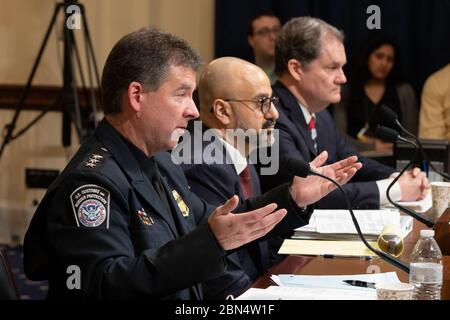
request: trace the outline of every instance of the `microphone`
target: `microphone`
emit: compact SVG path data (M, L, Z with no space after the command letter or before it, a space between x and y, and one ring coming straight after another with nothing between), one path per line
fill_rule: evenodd
M406 129L400 122L396 113L384 104L379 107L383 120L384 119L390 124L395 125L408 136L414 140L417 143L423 158L435 172L446 180L450 180L450 176L436 169L432 163L428 158L426 153L420 140L413 134Z
M343 195L348 209L350 213L353 223L357 231L358 236L367 248L379 256L383 260L397 267L407 273L410 271L409 265L397 259L392 256L374 248L369 244L362 233L358 222L353 212L352 207L344 189L333 179L319 173L311 168L309 164L302 160L287 156L280 159L280 165L283 169L292 174L297 176L304 177L311 175L315 175L320 177L334 184L340 191Z
M390 128L383 126L378 125L374 133L376 135L375 136L383 140L390 142L401 141L411 144L411 142L401 136L400 136L398 132ZM414 143L413 143L415 147L419 147Z
M382 126L377 126L375 132L375 136L387 141L394 143L397 141L402 141L412 145L415 147L415 152L412 158L404 168L400 172L394 179L390 184L387 189L386 194L388 201L395 207L411 216L417 220L423 223L428 227L432 228L435 223L422 216L413 210L403 206L393 201L390 196L390 191L393 186L399 179L404 172L410 167L417 156L419 147L416 143L405 138L400 136L398 132L392 129Z
M281 158L280 165L281 168L286 168L288 172L295 175L300 177L305 178L309 175L313 174L313 172L309 164L303 160L287 156Z
M387 123L391 125L397 125L398 127L397 121L399 121L398 119L398 115L390 108L389 108L385 104L381 105L379 109L381 116L381 118L385 120L386 122Z

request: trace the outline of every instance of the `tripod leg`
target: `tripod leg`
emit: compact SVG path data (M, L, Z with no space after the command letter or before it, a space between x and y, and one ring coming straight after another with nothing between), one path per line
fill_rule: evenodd
M65 147L71 145L71 128L70 124L72 119L81 142L82 139L82 127L79 107L78 100L78 96L76 91L74 74L73 69L73 52L72 41L73 37L71 28L64 27L64 72L63 79L64 83L63 88L63 129L62 142ZM65 16L66 22L69 17L69 13L65 10Z
M91 129L96 128L98 124L97 121L97 102L95 90L93 80L92 74L92 70L91 61L95 65L95 58L92 51L92 47L90 41L89 32L87 28L87 22L85 18L82 18L85 43L85 54L87 63L88 71L88 76L90 91L90 101L92 106L93 120L94 128ZM100 88L100 84L98 80L98 75L97 77L97 88Z
M16 139L22 135L36 123L46 114L51 110L53 110L58 107L57 106L61 104L62 99L62 95L60 94L56 100L54 101L52 105L48 106L35 118L13 136L11 136L11 141L15 139Z
M81 85L83 89L83 91L86 91L86 85L85 78L82 66L79 52L77 43L75 37L73 33L71 33L73 46L75 54L76 61L77 63L78 71L80 78Z
M85 15L85 12L84 5L80 4L82 20L84 33L86 38L89 50L93 65L98 88L100 88L100 78L98 68L96 61L92 43L88 26L87 19Z
M57 15L59 11L62 6L62 3L58 3L55 7L52 17L45 36L42 43L37 57L33 65L32 70L30 74L23 92L21 96L17 107L11 123L6 126L7 130L4 139L0 148L0 159L2 155L6 146L9 142L11 138L17 122L20 113L24 106L25 102L30 90L32 82L44 51L50 35L56 20Z
M85 45L86 57L87 69L88 67L87 73L89 81L89 91L87 87L84 74L82 66L79 52L78 47L74 33L72 33L72 40L74 45L76 60L82 88L82 94L84 97L86 104L86 108L80 108L81 122L83 132L82 133L82 138L88 137L93 131L97 126L96 119L97 108L96 107L95 94L92 81L92 77L91 62L89 58L86 41L84 41ZM89 106L89 102L91 103Z

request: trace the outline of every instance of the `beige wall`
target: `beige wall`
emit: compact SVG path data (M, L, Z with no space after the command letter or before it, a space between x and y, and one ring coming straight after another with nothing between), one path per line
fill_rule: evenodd
M116 41L125 34L144 26L155 26L184 38L199 52L203 60L207 62L213 58L214 8L214 0L84 0L88 22L98 63L101 69L108 53ZM0 0L0 37L2 45L0 47L0 83L17 84L25 83L51 18L54 8L54 0ZM36 76L36 84L61 84L62 47L60 39L63 21L62 10L57 25L49 40L46 50Z
M111 48L118 39L125 34L144 26L155 26L186 39L198 51L204 62L210 61L213 56L213 38L214 0L84 0L89 27L100 72ZM23 136L9 145L0 161L0 243L7 241L10 237L9 231L22 237L29 216L33 199L40 200L44 191L26 190L25 185L25 176L24 171L26 167L57 169L62 169L78 146L76 142L68 151L61 148L61 113L49 113L42 120ZM55 1L51 0L0 0L0 84L25 84L52 15ZM60 85L62 81L61 72L63 47L58 39L61 35L63 16L61 11L57 26L52 34L35 78L34 84ZM0 111L0 130L11 121L13 111ZM38 113L25 110L20 116L18 126L20 128ZM14 211L4 209L14 207Z

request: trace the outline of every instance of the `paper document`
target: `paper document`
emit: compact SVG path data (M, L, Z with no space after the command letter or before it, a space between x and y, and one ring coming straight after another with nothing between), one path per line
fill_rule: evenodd
M278 285L278 286L282 286L283 285L279 277L280 276L275 275L271 275L270 277L272 281Z
M423 200L417 201L407 202L399 201L398 204L399 204L420 213L424 213L428 211L432 206L432 202L431 191L429 191L427 195ZM384 205L384 207L389 208L394 208L394 206L390 203Z
M311 217L308 225L295 229L294 234L291 238L300 239L349 240L359 240L353 221L350 214L347 210L315 210ZM362 232L366 237L366 239L374 241L377 239L383 228L387 225L398 226L402 232L403 238L412 230L413 222L412 218L408 216L400 216L399 210L354 210L355 215Z
M288 254L311 255L325 255L348 256L376 256L376 254L369 250L362 242L354 241L338 241L316 240L306 240L286 239L279 250L278 254ZM376 250L378 247L376 242L369 242Z
M260 289L252 288L248 290L235 300L376 300L377 298L375 290L368 291L342 290L338 289L318 288L283 287L272 286L266 289Z
M279 282L281 286L311 288L327 288L332 289L355 290L361 290L365 291L375 290L372 288L353 286L343 282L343 280L355 280L378 283L384 282L399 283L400 281L396 272L388 272L386 273L365 274L345 275L303 275L281 274L277 276Z
M344 275L296 275L288 274L272 275L270 278L281 286L272 286L266 289L250 288L235 300L376 300L376 289L352 286L343 282L343 280L357 280L371 282L400 282L396 272L388 272L386 273L366 274Z

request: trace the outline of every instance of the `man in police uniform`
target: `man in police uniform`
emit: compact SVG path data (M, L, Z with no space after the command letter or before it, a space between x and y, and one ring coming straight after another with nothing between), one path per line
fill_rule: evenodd
M306 179L294 178L293 183L283 185L264 196L246 201L237 208L238 198L234 196L221 206L214 208L190 192L182 170L171 162L170 154L164 151L174 148L188 121L199 116L191 96L195 86L195 71L198 66L198 57L186 42L171 35L151 29L143 29L125 36L113 48L107 59L102 76L102 89L105 117L90 140L83 145L58 178L50 187L32 219L24 244L25 275L34 280L49 279L49 298L114 299L134 298L173 299L202 299L201 283L220 275L226 267L224 257L228 251L264 236L277 225L276 232L289 230L308 221L311 211L307 206L332 190L332 186L313 177ZM361 167L353 157L330 166L316 169L344 183Z

